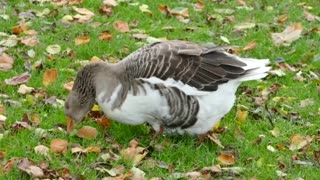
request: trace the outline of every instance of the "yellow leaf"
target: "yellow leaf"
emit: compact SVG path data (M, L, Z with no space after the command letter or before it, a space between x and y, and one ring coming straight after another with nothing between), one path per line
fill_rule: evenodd
M237 119L240 124L241 124L245 123L248 115L248 111L244 110L243 110L239 107L238 106L237 113Z

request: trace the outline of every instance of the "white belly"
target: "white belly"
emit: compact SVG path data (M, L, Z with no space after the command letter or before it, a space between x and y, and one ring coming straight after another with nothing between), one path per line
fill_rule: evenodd
M108 117L116 121L127 124L134 125L148 123L157 131L159 131L162 117L165 116L169 116L169 107L165 98L157 91L151 89L149 85L144 85L147 94L141 93L135 96L129 91L126 99L122 104L121 108L111 109L113 103L116 97L117 91L120 91L121 86L117 87L111 98L108 102L103 98L105 94L99 94L96 99L99 105ZM183 129L179 128L169 129L165 129L165 132L182 134L186 132L192 135L200 135L208 132L224 115L230 111L235 101L235 92L240 83L235 81L229 81L229 83L221 84L216 92L206 92L198 91L198 92L185 86L180 88L175 82L175 86L182 90L187 94L196 96L200 104L200 108L197 116L198 120L193 126Z

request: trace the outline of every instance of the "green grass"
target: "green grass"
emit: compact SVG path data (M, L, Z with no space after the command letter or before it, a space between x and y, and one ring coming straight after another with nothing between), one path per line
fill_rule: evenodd
M202 43L225 44L219 36L226 36L232 45L243 47L251 41L257 42L257 47L250 51L241 52L242 57L270 58L275 68L274 60L279 57L283 57L287 63L292 64L304 63L306 65L301 69L304 74L311 71L320 74L320 61L314 61L315 56L320 54L320 34L316 32L307 33L313 28L319 27L319 22L310 22L305 19L303 13L303 7L298 6L299 0L281 1L246 0L248 5L254 7L252 11L237 9L240 5L233 1L228 1L221 3L206 1L206 5L202 12L195 11L192 5L195 1L176 1L164 0L160 2L156 1L138 0L139 4L147 4L154 15L149 16L139 10L139 6L133 6L127 3L123 2L113 9L113 14L109 17L99 14L98 10L102 2L98 1L88 0L77 6L87 8L96 14L91 22L101 22L101 26L93 28L90 23L63 25L60 20L64 15L75 14L70 6L58 7L50 3L34 4L21 0L9 0L4 8L0 8L0 14L9 14L10 20L0 19L0 32L11 34L13 27L19 23L18 13L31 10L36 11L43 11L46 7L51 11L50 15L27 20L29 29L37 30L40 44L34 47L29 47L20 43L14 47L8 48L7 53L15 58L14 68L6 72L0 72L0 93L8 95L9 99L20 102L22 106L11 106L5 102L5 98L0 96L0 104L4 105L6 110L6 128L0 128L0 133L4 135L0 142L0 152L5 152L6 156L0 160L2 165L8 160L14 157L27 157L36 162L43 161L48 161L51 169L64 167L69 168L73 176L83 175L88 179L102 178L108 175L91 169L90 165L97 161L102 161L98 154L90 153L79 157L68 150L67 154L63 156L50 153L50 160L41 155L35 153L33 149L36 145L42 144L49 147L52 139L59 138L66 139L70 143L78 143L85 147L94 145L103 148L103 152L107 152L112 148L112 144L106 142L105 137L111 137L120 145L125 148L131 139L136 139L143 147L147 147L152 138L147 135L149 129L145 126L130 126L119 124L115 122L103 132L92 120L82 122L78 127L85 125L96 127L99 131L98 137L93 140L84 140L74 136L69 136L65 132L57 130L57 124L66 124L62 106L56 108L51 105L45 104L43 99L35 99L31 102L25 101L26 95L17 94L18 86L5 85L4 80L27 71L24 66L25 61L29 59L32 64L37 61L43 61L44 68L39 71L31 70L32 77L27 85L36 88L45 90L48 97L55 96L60 99L66 99L67 93L63 88L63 84L75 77L76 73L81 67L76 61L87 60L94 56L102 58L109 57L123 58L146 42L134 39L130 33L122 33L115 31L112 25L117 19L130 23L137 20L138 24L134 29L142 30L147 34L155 38L179 39ZM296 179L300 177L306 179L317 179L320 175L320 164L314 160L313 151L319 151L319 140L313 140L307 152L303 155L299 155L299 160L313 162L312 166L293 165L291 157L300 151L289 151L290 137L295 134L319 136L320 97L317 88L320 80L307 80L303 82L294 80L295 72L286 71L286 75L282 77L271 75L263 82L246 82L241 86L247 86L253 91L253 95L244 95L241 87L237 93L239 97L235 106L232 110L222 121L222 126L227 126L228 130L218 135L225 149L219 147L210 141L206 141L200 145L196 144L197 138L186 136L161 136L157 144L162 144L165 148L161 151L154 150L149 153L148 158L163 162L175 168L174 172L185 172L194 171L206 166L218 164L217 158L221 152L232 152L235 156L237 162L233 165L246 169L238 176L248 179L255 176L259 179L278 179L276 171L280 170L278 161L284 162L285 168L281 170L287 174L287 179ZM273 129L265 114L264 110L260 114L261 118L255 119L252 112L257 108L254 104L254 97L260 95L259 87L269 88L274 82L282 85L276 95L271 95L267 101L269 109L275 108L280 112L272 114L274 125L280 129L280 137L273 137L269 131ZM287 47L277 47L272 44L271 32L282 32L286 26L300 22L304 28L302 37ZM41 119L39 127L48 130L47 136L41 137L35 133L35 126L30 130L15 130L10 126L17 121L21 121L24 113L31 115L36 113ZM171 7L189 7L190 22L186 24L180 22L174 17L167 17L157 9L162 4ZM216 8L233 8L235 21L223 23L217 21L206 23L207 14L214 15L219 15L223 18L229 15L215 13ZM145 172L147 177L161 177L168 178L171 173L167 169L142 165L138 167ZM59 44L64 52L68 47L75 52L74 57L66 56L61 52L50 60L46 54L46 47L53 44ZM45 69L58 68L58 77L54 84L47 87L42 86L42 77ZM246 30L244 35L240 36L232 32L234 25L242 22L250 22L267 25ZM237 105L246 105L250 113L245 123L238 124L235 119ZM15 166L10 173L6 174L5 179L29 179ZM88 44L78 46L74 45L74 39L87 33L91 40ZM98 37L101 31L109 30L113 37L112 41L100 41ZM319 16L317 0L306 0L307 5L314 8L308 11ZM110 162L110 166L115 167L122 164L126 166L127 171L131 168L130 163L124 160ZM271 144L275 149L277 144L282 144L287 148L283 151L271 152L266 147ZM298 112L301 118L291 121L282 117L291 112ZM311 97L315 103L311 106L305 107L299 107L300 101ZM271 100L275 96L287 98L294 97L293 101L275 102ZM288 14L288 20L282 24L277 23L277 17L282 14ZM238 139L234 132L236 125L241 129L245 139ZM32 58L27 57L27 52L30 48L36 52L36 56ZM259 144L254 142L260 135L265 136ZM217 177L223 179L231 174L224 173ZM167 26L175 27L172 31L161 29ZM185 31L189 27L199 27L194 31ZM267 10L269 5L274 10ZM21 33L19 37L25 36Z

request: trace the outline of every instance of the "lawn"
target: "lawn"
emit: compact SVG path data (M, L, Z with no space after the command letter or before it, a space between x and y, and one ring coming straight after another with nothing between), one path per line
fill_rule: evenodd
M319 2L315 0L307 0L303 2L296 0L281 1L247 0L175 1L119 0L116 4L109 0L107 6L100 0L53 0L0 0L0 179L30 179L30 177L76 179L100 179L110 177L121 179L139 179L156 177L166 179L203 178L226 179L230 178L259 179L318 179L320 175L320 42L320 23ZM63 103L68 93L67 83L73 80L82 66L90 61L104 60L114 63L119 61L143 45L163 39L173 40L175 39L220 45L233 45L232 52L240 56L262 59L269 58L273 69L269 76L263 80L243 83L237 92L237 101L231 112L221 120L219 125L212 130L223 147L208 139L199 144L197 137L162 135L153 147L148 146L153 137L148 135L149 127L144 125L138 126L127 126L111 120L111 124L103 125L96 122L97 117L88 116L76 129L88 126L97 129L97 136L91 139L79 137L76 130L70 134L66 134L66 119L63 108ZM55 147L53 142L57 140L61 142L68 142L60 149ZM15 80L10 79L24 73L28 73ZM74 152L77 147L83 152ZM133 139L140 144L135 145Z

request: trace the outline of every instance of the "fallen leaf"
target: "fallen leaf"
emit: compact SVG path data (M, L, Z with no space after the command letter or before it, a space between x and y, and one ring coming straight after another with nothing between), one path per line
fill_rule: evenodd
M282 46L288 46L294 41L300 38L303 28L301 24L293 24L295 25L288 26L283 32L279 33L273 33L271 34L273 41L274 44L278 46L284 45Z
M152 15L152 11L149 10L149 6L145 4L141 4L143 5L139 6L140 11L144 13L147 13L148 15Z
M238 174L238 175L242 173L245 169L242 167L223 167L221 168L223 172L228 172L234 174Z
M0 106L0 114L5 114L6 110L5 112L5 108L1 103Z
M50 150L55 153L61 154L65 154L67 152L67 148L68 142L66 140L62 139L53 139L51 142L50 146Z
M0 169L1 171L3 170L4 174L6 174L10 173L13 169L15 165L17 160L19 159L17 158L12 158L7 161L6 162L3 167L3 168L4 169Z
M60 46L56 44L57 45L51 45L47 46L46 51L50 54L55 55L53 54L57 54L61 51L61 47Z
M274 129L270 131L271 133L274 137L278 137L280 134L280 129L278 127L274 127Z
M17 163L17 167L21 170L27 173L34 178L40 178L44 176L44 173L42 169L34 164L35 163L27 158L25 158L21 160Z
M308 99L302 100L300 102L300 107L305 107L312 106L314 104L314 100L310 98L306 98Z
M242 124L245 123L248 116L248 111L246 110L244 110L240 107L238 107L237 110L237 116L236 114L237 118L237 121Z
M278 177L283 177L287 176L287 174L279 170L277 170L276 173Z
M309 12L306 10L304 10L304 15L307 20L311 22L320 21L320 17L313 15Z
M269 145L268 144L267 149L272 152L276 152L277 151L273 146Z
M1 53L0 58L0 71L7 71L11 69L13 67L14 61L13 57L12 57L9 55L5 53Z
M170 14L174 16L181 16L185 18L188 18L189 16L189 12L188 8L180 7L176 7L170 10Z
M129 26L127 22L123 21L117 21L115 22L114 22L113 26L115 30L116 30L123 33L131 31L129 30Z
M43 78L42 82L44 86L46 86L50 85L54 83L58 75L57 69L53 68L55 69L50 69L46 70L44 74L43 73Z
M111 126L110 119L106 117L101 117L103 118L98 118L96 121L98 125L100 125L102 130L103 130L107 127L110 127Z
M39 40L38 40L37 36L27 36L21 39L21 43L27 46L33 47L34 46L35 46L39 44Z
M234 155L230 154L221 153L218 157L217 161L218 160L220 164L225 165L231 165L235 164L235 159Z
M132 36L136 39L145 39L149 37L149 35L140 33L136 33L138 34L132 34Z
M79 45L86 44L90 42L90 38L87 36L82 36L78 37L74 40L75 44L75 45Z
M290 150L293 151L298 150L302 148L308 144L308 142L305 137L304 137L299 134L294 134L296 135L292 135L290 139L291 143L289 147Z
M241 23L234 26L234 30L239 31L243 30L250 29L254 28L256 25L255 23L251 23L247 22L249 23Z
M221 171L221 166L219 165L212 165L214 166L207 167L203 167L201 170L201 172L205 172L216 173L220 173Z
M24 83L27 83L31 77L31 74L27 73L22 73L24 74L21 74L17 76L15 76L9 79L5 79L5 83L8 85L16 85Z
M220 39L224 42L228 44L230 44L230 42L227 37L224 36L220 36Z
M74 153L87 153L94 152L99 153L101 152L101 148L96 146L90 146L86 148L80 147L75 147L71 149L71 152Z
M198 10L202 10L205 6L206 5L204 1L200 0L196 0L198 1L194 4L194 7Z
M214 11L221 14L228 14L229 15L234 13L235 11L236 10L230 9L226 9L220 8L222 9L216 8L215 7Z
M21 25L20 25L13 27L12 32L13 34L18 35L23 32L27 31L27 27L23 24Z
M64 90L68 91L69 93L72 89L74 84L74 81L70 81L66 83L63 85Z
M9 38L5 40L2 40L0 41L0 45L7 47L12 47L16 46L19 40L20 40L16 35L12 35L10 36L9 37Z
M248 51L254 49L257 45L258 44L254 41L253 41L249 43L241 50L246 51Z
M3 115L0 114L0 125L1 125L6 121L7 117Z
M40 154L44 156L48 156L49 148L43 145L39 145L35 147L34 148L35 153Z
M79 13L80 14L90 16L94 17L92 16L96 15L91 11L85 8L80 8L73 6L72 5L72 9Z
M208 138L219 146L219 147L224 148L224 147L221 143L217 136L213 133L211 133L207 135Z
M18 93L23 94L27 94L31 93L34 89L33 87L29 87L24 84L22 84L19 86Z
M133 166L130 170L130 172L134 175L129 179L143 180L147 180L146 176L145 178L146 173L142 171L142 170L138 168Z
M288 17L288 15L287 14L283 14L278 17L278 22L281 24L285 23L287 21Z
M139 147L137 141L133 139L129 143L129 147L126 149L121 150L120 155L127 160L131 160L134 166L138 165L138 164L147 154L148 153L145 148Z
M105 5L114 7L118 5L118 2L114 0L103 0L103 4Z
M111 36L110 31L106 30L107 31L103 31L103 32L99 34L99 39L101 40L108 41L112 39L112 34Z
M114 0L104 0L102 4L99 9L99 13L102 14L106 14L104 15L110 16L112 15L112 11L114 7L118 5L118 4L119 3Z
M81 138L87 139L91 139L95 138L98 134L98 132L95 128L88 126L84 126L77 131L77 136Z

